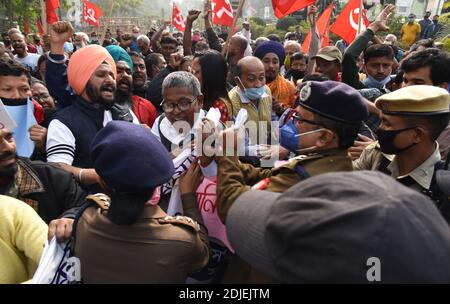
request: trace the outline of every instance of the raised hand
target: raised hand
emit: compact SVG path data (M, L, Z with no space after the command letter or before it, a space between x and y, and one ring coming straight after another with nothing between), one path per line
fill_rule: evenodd
M378 31L386 31L389 29L386 23L390 16L391 16L395 9L395 5L389 3L377 17L374 22L370 23L369 29L370 29L375 33Z
M197 20L201 13L201 11L195 10L190 10L187 17L186 22L191 24L196 20Z
M74 30L70 22L66 21L58 21L51 26L50 31L50 43L53 45L62 45L72 37Z

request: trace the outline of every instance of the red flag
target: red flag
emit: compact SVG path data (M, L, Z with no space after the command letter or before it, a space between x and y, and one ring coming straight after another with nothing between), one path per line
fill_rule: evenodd
M360 4L359 0L350 0L344 8L330 29L330 31L341 37L349 44L354 40L357 35L358 28L359 12L359 8ZM365 9L362 13L361 32L363 32L369 26L369 22L366 16Z
M218 25L231 26L232 26L234 18L233 15L233 10L231 4L229 0L212 0L211 3L212 7L213 19L213 23Z
M42 22L39 16L37 20L37 25L39 32L39 34L41 37L45 35L45 32L43 27Z
M318 19L316 23L317 30L319 34L321 42L321 46L323 47L328 46L329 42L329 25L331 17L332 12L334 7L334 3L331 3L323 12L321 16ZM311 30L307 35L302 45L302 50L303 48L304 52L308 52L311 36Z
M275 16L280 19L288 15L306 7L310 5L315 4L316 0L272 0L272 4L274 11Z
M84 0L83 17L83 21L92 25L98 27L100 23L99 22L100 17L103 15L103 11L98 7L91 3L86 0Z
M179 31L184 32L185 28L185 21L181 13L181 11L176 5L174 1L173 6L173 12L172 21L172 25L178 29Z
M59 7L59 0L47 0L46 3L46 19L48 24L50 25L58 21L58 17L55 10Z
M28 17L25 16L24 19L24 31L25 33L29 33L29 28Z

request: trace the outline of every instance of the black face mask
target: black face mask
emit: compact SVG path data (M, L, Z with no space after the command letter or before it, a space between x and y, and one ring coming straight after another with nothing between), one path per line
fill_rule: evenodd
M438 20L433 20L433 23L436 24L438 23Z
M413 143L403 148L397 148L394 143L396 136L402 132L416 128L417 127L408 127L410 128L406 128L398 130L384 130L380 128L376 132L381 149L382 152L386 154L393 154L397 155L402 153L406 151L415 145L417 143Z
M28 98L4 98L0 97L4 105L9 106L19 106L26 105L28 101Z
M298 80L303 78L305 74L305 71L293 70L292 69L288 71L288 76L292 76L294 79Z

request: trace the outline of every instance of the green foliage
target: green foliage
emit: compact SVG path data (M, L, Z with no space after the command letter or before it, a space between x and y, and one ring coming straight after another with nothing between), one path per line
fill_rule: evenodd
M290 26L294 26L298 23L296 19L294 17L288 16L284 18L278 20L276 24L276 29L284 31L287 31Z
M249 21L257 25L264 26L262 27L266 26L266 22L261 18L257 17L251 17Z
M396 35L396 37L400 38L400 36L401 28L404 22L403 18L404 17L395 15L389 19L387 24L389 28L389 33Z

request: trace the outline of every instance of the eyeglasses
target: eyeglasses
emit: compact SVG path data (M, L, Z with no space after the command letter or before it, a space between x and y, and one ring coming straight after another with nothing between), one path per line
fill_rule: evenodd
M43 101L51 97L49 96L51 95L47 94L43 93L45 94L35 95L33 96L33 100L34 99L37 101Z
M175 108L176 107L181 111L186 111L190 109L192 103L193 103L197 100L198 96L196 97L190 101L183 100L178 102L179 103L165 103L164 99L160 105L163 108L164 112L168 113L172 112Z
M310 120L305 119L299 115L297 114L295 114L291 117L294 119L298 121L298 123L308 123L312 125L316 125L320 126L322 125L318 123Z

